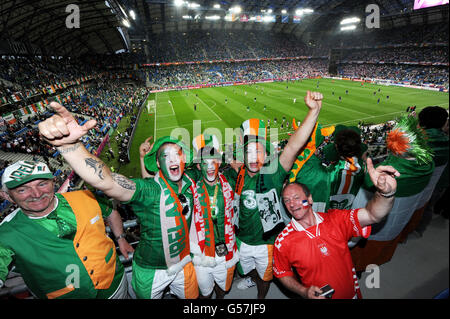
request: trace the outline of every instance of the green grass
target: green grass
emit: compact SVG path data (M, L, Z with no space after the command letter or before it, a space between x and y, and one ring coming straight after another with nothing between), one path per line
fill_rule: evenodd
M360 121L367 123L380 123L394 119L403 113L409 105L417 105L416 113L428 105L437 105L447 108L449 104L448 93L399 87L377 85L366 82L362 87L359 82L325 79L312 79L308 80L289 82L278 82L259 84L234 86L163 92L150 95L149 100L154 100L156 105L156 115L153 109L150 114L145 106L137 126L131 148L130 157L131 163L120 168L120 172L126 176L139 177L139 146L149 135L155 139L173 133L175 128L185 128L184 142L191 145L193 137L193 121L198 120L202 122L196 133L203 133L206 128L215 129L222 134L221 143L225 142L225 128L238 129L242 122L250 118L270 119L272 128L279 128L284 115L290 123L294 117L297 121L302 121L307 112L307 108L303 101L307 90L318 91L324 95L323 106L318 121L325 126L338 124L355 125ZM289 131L285 129L278 132L278 139L287 138L292 126ZM278 122L276 126L273 121L276 116ZM192 107L197 104L197 111ZM268 108L264 112L264 104ZM294 98L298 100L293 104ZM379 97L380 103L376 104ZM169 98L172 104L168 104Z

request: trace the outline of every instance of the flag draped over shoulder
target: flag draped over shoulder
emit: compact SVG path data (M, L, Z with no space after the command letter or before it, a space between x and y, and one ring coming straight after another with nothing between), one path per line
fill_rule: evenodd
M306 146L303 149L298 157L294 163L292 168L290 172L289 181L293 183L296 179L298 174L302 168L305 163L309 160L316 150L319 145L322 144L326 136L332 135L334 131L334 126L323 128L320 123L316 123L315 127ZM297 129L296 124L293 128ZM295 118L292 123L295 124Z
M421 192L427 185L430 179L435 167L433 162L419 164L417 160L408 160L391 154L381 163L375 166L384 165L388 165L392 166L400 172L400 176L396 177L397 185L396 197L406 197L414 195ZM366 175L365 180L365 188L375 193L375 188L370 178L370 176Z

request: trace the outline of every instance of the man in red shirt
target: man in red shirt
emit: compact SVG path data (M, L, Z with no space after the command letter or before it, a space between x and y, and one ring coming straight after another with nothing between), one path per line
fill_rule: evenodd
M368 237L370 233L370 225L378 222L391 210L397 185L395 178L400 175L392 166L380 166L375 169L370 158L366 160L369 176L378 190L365 208L346 210L331 209L326 213L317 213L312 210L313 201L310 192L305 185L297 183L287 184L282 193L283 201L287 209L292 216L292 220L279 235L275 241L273 270L275 275L285 287L305 298L315 299L313 298L323 299L321 287L329 284L334 290L333 298L339 299L356 298L361 298L358 283L347 242L352 237ZM300 277L301 282L294 276L293 267Z

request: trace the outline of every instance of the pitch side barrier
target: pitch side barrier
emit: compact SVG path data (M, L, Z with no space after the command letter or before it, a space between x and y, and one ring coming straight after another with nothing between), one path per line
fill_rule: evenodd
M131 141L133 141L135 132L137 125L138 121L139 122L143 107L144 107L147 101L149 96L152 92L150 92L145 98L142 102L139 108L138 114L135 123L135 125L133 125L133 129L127 146L127 157L129 161L130 159L130 155Z
M388 86L398 86L419 89L435 91L439 91L448 93L450 91L442 85L430 84L426 83L422 85L413 85L408 81L395 81L387 79L371 78L367 78L345 77L328 77L324 76L323 78L337 80L344 80L360 82L365 83L370 83Z

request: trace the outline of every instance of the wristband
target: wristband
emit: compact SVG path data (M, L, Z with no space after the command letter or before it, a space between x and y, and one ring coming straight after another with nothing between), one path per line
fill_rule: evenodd
M115 237L116 241L120 241L119 240L126 237L126 234L124 233L120 234L119 236Z
M379 191L378 192L379 194L385 198L390 198L394 196L396 192L396 190L393 191L389 193L383 193Z

